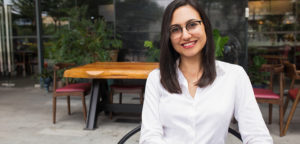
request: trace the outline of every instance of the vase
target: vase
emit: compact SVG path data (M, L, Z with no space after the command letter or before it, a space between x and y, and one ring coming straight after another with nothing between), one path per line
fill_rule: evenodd
M112 62L116 62L118 58L118 54L119 50L111 50L109 51L109 55L110 57Z

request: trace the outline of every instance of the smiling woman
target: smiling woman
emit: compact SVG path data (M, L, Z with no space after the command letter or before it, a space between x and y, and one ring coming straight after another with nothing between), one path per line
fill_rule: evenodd
M184 73L188 80L192 93L195 93L196 87L194 84L195 81L199 87L204 87L212 83L216 77L215 62L214 49L214 45L212 35L211 25L204 11L198 7L198 3L194 1L189 1L190 5L172 2L169 6L169 9L166 9L163 20L162 24L161 41L161 47L160 70L162 77L161 81L163 86L170 92L180 93L181 90L177 81L176 75L176 65L179 60L179 67L183 70L187 70L186 64L192 64L192 70L190 74ZM179 33L174 35L174 26L179 29ZM189 27L193 26L193 28ZM168 55L168 57L164 56ZM202 22L195 22L200 21Z
M160 68L153 71L149 74L146 85L145 98L142 115L142 124L140 142L142 144L173 144L194 143L217 144L224 144L226 139L230 122L233 116L239 122L239 127L244 143L252 144L256 143L273 144L272 139L264 122L254 96L252 87L249 79L242 67L224 62L215 61L214 50L214 45L211 26L209 20L204 12L200 7L196 0L175 0L165 9L162 25L160 48L161 52L160 56Z
M201 57L200 52L204 46L206 42L206 36L203 23L201 26L201 19L199 14L193 7L189 5L186 5L179 8L174 11L171 23L170 30L170 36L171 42L175 50L180 54L181 60L187 58L191 59L192 58L196 60L197 61L202 58ZM180 25L184 26L185 24L185 26L184 30ZM187 16L186 13L190 13Z

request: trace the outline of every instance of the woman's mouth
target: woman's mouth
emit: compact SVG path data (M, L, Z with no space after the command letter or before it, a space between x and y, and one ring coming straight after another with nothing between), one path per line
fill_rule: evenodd
M194 47L197 41L198 40L194 41L193 41L181 44L182 47L188 49L186 48L190 48Z

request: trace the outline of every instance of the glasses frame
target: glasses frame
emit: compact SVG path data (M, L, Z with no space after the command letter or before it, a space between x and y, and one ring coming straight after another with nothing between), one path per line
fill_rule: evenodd
M189 30L188 26L191 22L192 23L196 22L199 23L200 26L203 22L202 20L190 20L192 21L188 21L185 26L185 28L189 33L190 31L189 32L190 28ZM171 25L169 28L170 37L172 37L172 32L171 32L173 27L179 26L178 27L180 28L181 36L183 32L183 27L181 25L177 24L174 25Z

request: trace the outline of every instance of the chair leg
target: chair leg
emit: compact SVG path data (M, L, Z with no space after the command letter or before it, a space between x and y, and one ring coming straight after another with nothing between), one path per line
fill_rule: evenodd
M70 96L67 96L67 99L68 111L69 116L71 114L70 103Z
M290 89L293 89L294 88L295 78L293 78L291 84L290 85Z
M113 89L111 89L109 101L110 101L110 104L113 104L113 96L114 92ZM111 121L112 119L112 112L110 112L110 115L109 113L110 116Z
M82 101L83 109L84 119L86 122L87 116L87 112L86 107L85 96L82 96Z
M110 112L110 116L109 116L112 121L112 112Z
M284 104L283 111L283 115L285 115L287 109L290 99L290 97L288 95L287 97Z
M295 99L289 114L288 117L287 121L282 133L282 136L286 135L286 133L290 124L292 118L296 109L297 105L299 101L299 96L297 96L296 99Z
M269 124L272 124L272 109L273 105L271 104L269 104Z
M57 123L56 122L56 97L53 96L53 124Z
M122 104L122 93L119 93L119 104Z
M143 92L141 92L140 95L140 104L143 104Z
M25 64L26 63L22 64L23 72L22 70L22 74L25 78L26 74L26 69ZM25 61L24 60L24 62L25 62Z
M283 110L284 112L283 108L284 109L282 104L280 104L279 107L279 120L280 132L280 136L283 136L283 125L284 114Z

